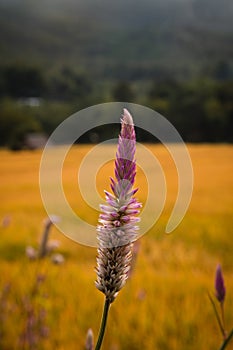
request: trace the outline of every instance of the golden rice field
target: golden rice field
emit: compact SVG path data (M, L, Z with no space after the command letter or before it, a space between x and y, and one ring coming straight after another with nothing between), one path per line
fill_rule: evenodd
M173 233L168 235L164 233L165 227L177 194L177 178L176 169L170 156L163 146L155 145L146 145L160 162L166 177L168 191L164 211L153 228L139 240L139 251L132 276L111 307L103 346L103 350L210 350L219 349L222 339L207 292L214 293L214 276L217 263L221 263L223 270L227 291L225 303L226 328L230 331L233 325L233 146L225 145L188 145L193 164L194 176L194 188L190 207L183 220ZM2 149L0 153L0 190L1 194L0 211L0 349L7 350L21 349L68 350L84 349L87 329L91 327L96 338L98 332L104 297L94 286L96 249L80 245L70 240L53 227L50 238L59 240L61 244L57 251L66 258L63 265L54 265L48 256L42 260L29 261L25 254L25 246L37 247L46 214L41 201L38 180L41 151L25 151L14 153ZM81 218L95 225L99 213L89 207L82 198L77 185L77 168L91 147L84 145L74 147L67 157L63 174L64 188L68 201ZM104 188L109 189L109 178L113 173L113 163L108 161L96 174L97 189L102 197ZM138 197L145 204L149 191L146 173L139 167L137 179ZM102 152L113 151L110 146ZM233 340L228 348L233 350ZM155 204L158 197L153 193ZM150 169L149 160L144 160ZM153 215L152 207L148 215Z

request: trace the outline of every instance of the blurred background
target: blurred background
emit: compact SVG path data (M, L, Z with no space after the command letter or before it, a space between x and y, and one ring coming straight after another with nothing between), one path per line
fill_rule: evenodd
M58 124L72 113L93 104L116 101L125 101L143 104L163 114L178 130L186 142L233 142L233 6L231 0L120 0L116 1L100 0L0 0L0 145L13 149L32 148L43 145L46 138ZM140 141L153 141L148 133L139 135ZM86 134L82 141L93 142L99 139ZM108 137L109 129L97 130L97 134Z
M160 218L147 234L137 241L131 278L111 308L103 350L176 350L217 349L223 340L207 293L215 299L214 278L217 264L221 264L227 289L224 313L226 331L230 332L233 326L232 222L233 214L233 67L233 0L0 0L0 259L0 348L4 350L71 350L84 349L87 331L91 326L96 342L102 310L103 296L95 287L96 249L79 245L67 238L49 221L41 199L38 177L43 146L54 129L71 114L91 105L107 102L124 101L140 104L154 109L171 121L187 144L194 170L194 185L192 199L186 215L173 234L165 235L165 229L179 190L179 179L174 161L164 145L152 143L157 140L139 128L136 132L138 142L148 142L146 146L161 165L166 180L167 194L165 206ZM78 170L86 156L94 147L93 143L118 136L118 131L110 124L85 133L79 141L83 143L73 147L67 155L62 172L63 188L68 202L81 219L93 225L97 224L99 212L90 207L83 197L77 182ZM160 192L151 158L146 156L142 167L138 167L137 175L138 199L145 205L150 187L146 174L155 175L155 184L158 190L149 192L157 206ZM97 190L104 203L104 189L109 190L109 177L114 175L113 164L108 162L99 167L95 183L87 183L95 198ZM115 144L108 145L108 151L115 155ZM81 225L76 231L85 235L85 231ZM94 173L91 161L87 173ZM148 216L153 215L154 208L152 204Z

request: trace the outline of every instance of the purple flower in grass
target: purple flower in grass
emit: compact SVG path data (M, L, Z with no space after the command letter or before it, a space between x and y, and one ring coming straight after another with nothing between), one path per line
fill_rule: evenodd
M219 264L218 264L216 269L215 282L215 295L219 302L222 303L224 302L226 291L224 283L224 281L222 273L221 265Z
M136 215L140 212L141 205L134 196L138 189L133 189L136 172L135 152L136 150L136 140L134 126L132 116L125 108L121 123L121 131L119 138L115 164L115 179L111 178L111 184L112 194L106 191L105 192L107 204L100 206L101 212L97 229L99 243L97 261L97 274L96 287L105 294L107 300L112 303L120 289L123 287L128 277L132 256L132 244L137 239L138 225L139 219Z

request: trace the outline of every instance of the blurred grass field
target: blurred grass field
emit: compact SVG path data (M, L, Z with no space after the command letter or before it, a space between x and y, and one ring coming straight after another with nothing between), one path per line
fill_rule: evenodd
M169 155L163 147L158 145L145 145L154 153L161 164L166 177L168 193L164 210L156 225L139 240L140 248L132 277L112 305L104 343L103 350L168 350L218 349L221 342L221 335L207 293L214 292L214 277L216 265L220 262L223 269L227 291L225 306L226 327L229 331L233 326L233 242L232 237L233 215L233 146L225 145L188 145L193 164L194 174L194 189L191 204L182 222L171 235L163 233L177 193L177 176L175 167ZM0 210L1 227L0 256L0 350L21 349L84 349L86 332L90 326L97 337L104 297L94 286L96 250L76 243L67 238L52 226L51 239L61 240L61 247L57 250L65 256L65 264L58 266L53 264L48 257L39 261L29 261L25 254L26 245L37 246L43 227L42 223L46 215L40 196L38 180L41 151L23 151L14 153L1 149L0 178L1 197ZM98 212L92 209L84 202L76 185L77 167L92 146L84 145L73 147L66 159L63 176L65 192L69 201L81 217L93 224L97 222ZM27 324L28 312L25 301L30 300L36 312L41 306L46 311L45 322L49 334L32 347L20 340ZM109 176L113 175L113 165L110 161L100 169L97 175L97 189L103 198L103 189L109 189ZM144 204L148 193L147 181L143 170L139 168L137 177L138 197ZM45 275L45 280L41 283L39 293L33 294L37 275ZM156 203L156 192L153 199ZM231 343L229 350L233 348Z

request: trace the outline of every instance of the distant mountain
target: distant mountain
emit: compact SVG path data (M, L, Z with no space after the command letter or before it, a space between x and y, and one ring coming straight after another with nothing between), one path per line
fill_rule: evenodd
M43 64L46 69L60 65L70 65L88 72L97 78L103 77L137 79L146 78L160 71L183 77L196 74L210 65L224 61L232 68L233 46L233 0L123 0L114 1L104 0L0 0L0 65L14 63L18 61L30 64Z

